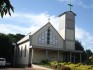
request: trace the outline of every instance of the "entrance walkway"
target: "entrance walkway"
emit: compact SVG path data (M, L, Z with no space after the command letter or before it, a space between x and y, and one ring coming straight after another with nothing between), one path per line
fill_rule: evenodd
M34 65L33 63L32 68L32 69L30 67L31 70L52 70L54 69L51 69L44 67L38 65ZM29 68L28 68L28 69L29 69Z

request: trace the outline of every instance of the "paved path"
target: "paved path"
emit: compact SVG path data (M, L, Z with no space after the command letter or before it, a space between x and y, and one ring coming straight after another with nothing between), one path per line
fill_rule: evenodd
M32 67L32 70L54 70L49 68L48 68L37 65L34 65L33 63ZM31 68L27 68L27 69L31 69Z
M54 70L52 69L51 69L37 65L34 65L33 63L32 68L31 67L21 68L14 68L6 67L2 68L1 66L0 70Z

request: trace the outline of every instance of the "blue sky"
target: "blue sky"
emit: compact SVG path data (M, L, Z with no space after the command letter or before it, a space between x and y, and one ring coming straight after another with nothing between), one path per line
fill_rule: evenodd
M43 26L48 22L48 18L50 17L50 21L54 27L58 30L59 26L57 25L59 25L58 16L59 15L64 12L67 11L69 11L69 6L67 5L70 1L73 4L72 11L77 14L76 19L76 39L78 39L83 45L85 49L91 49L93 52L93 29L92 31L93 27L93 13L92 15L93 9L93 0L88 0L90 1L86 0L10 0L11 3L14 7L14 11L16 12L12 13L12 14L11 18L9 15L4 16L4 19L0 18L0 32L8 34L8 33L12 33L14 34L18 33L25 34L25 35L30 32L32 33L36 31L38 29Z

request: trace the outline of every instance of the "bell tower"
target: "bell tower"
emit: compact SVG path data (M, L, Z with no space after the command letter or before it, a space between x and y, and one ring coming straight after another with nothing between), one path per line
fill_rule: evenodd
M76 14L71 11L71 6L73 5L69 4L67 5L70 5L70 11L67 11L59 15L59 32L62 37L64 40L64 49L68 49L75 50L75 18Z

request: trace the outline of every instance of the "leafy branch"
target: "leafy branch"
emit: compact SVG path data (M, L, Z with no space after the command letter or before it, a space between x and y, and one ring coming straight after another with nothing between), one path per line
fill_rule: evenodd
M14 9L9 0L0 0L0 13L2 18L4 18L2 17L8 13L11 17L11 12L10 11L14 12Z

